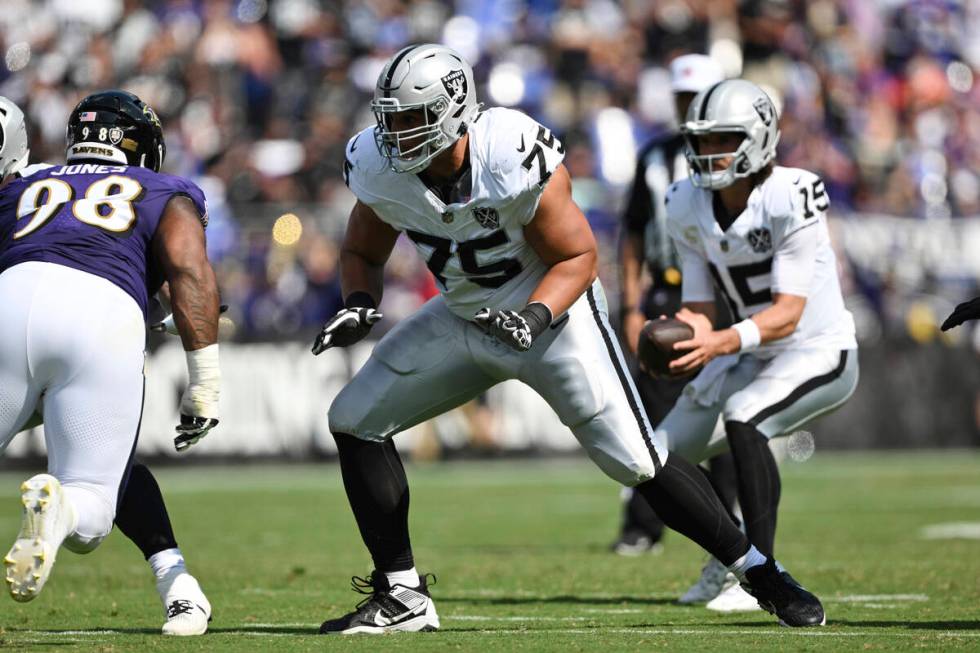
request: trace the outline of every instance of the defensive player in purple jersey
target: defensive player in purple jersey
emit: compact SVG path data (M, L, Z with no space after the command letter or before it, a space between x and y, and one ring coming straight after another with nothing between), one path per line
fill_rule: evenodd
M43 414L50 473L32 477L22 487L25 510L21 533L5 559L7 583L15 600L31 601L42 589L61 544L77 552L91 551L110 530L119 500L119 526L143 549L168 592L161 590L168 612L165 634L199 634L205 630L211 609L193 578L185 572L156 482L143 465L133 469L132 479L140 491L124 494L142 409L142 368L147 300L165 280L169 282L175 321L186 349L191 380L181 402L181 420L174 443L180 451L194 443L216 425L220 374L217 362L217 287L203 247L207 215L203 193L189 181L158 173L165 151L159 120L150 108L130 93L112 91L89 96L76 107L69 120L67 165L20 170L25 176L0 188L0 299L8 309L0 329L0 451L36 411ZM26 162L26 141L23 153L0 142L0 174L15 171Z
M177 543L160 487L148 467L134 459L126 485L118 504L115 523L126 536L137 545L150 565L155 577L157 590L163 604L165 620L162 630L164 634L186 636L205 634L211 610L209 602L196 579L188 572L182 552ZM28 164L29 154L27 133L23 113L18 106L0 95L0 187L16 177L28 177L41 170L54 167L47 163ZM151 329L179 334L171 316L166 322L154 323L164 316L151 313ZM42 417L37 412L21 430L26 430L42 423Z

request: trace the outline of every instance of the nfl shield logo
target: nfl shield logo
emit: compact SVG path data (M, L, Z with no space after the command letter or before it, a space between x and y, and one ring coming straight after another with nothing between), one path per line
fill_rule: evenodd
M754 252L759 253L764 253L772 250L772 243L771 232L766 228L762 227L751 230L747 233L747 239Z
M490 229L494 229L499 227L499 215L496 209L491 207L481 207L473 209L473 215L476 220L483 228Z

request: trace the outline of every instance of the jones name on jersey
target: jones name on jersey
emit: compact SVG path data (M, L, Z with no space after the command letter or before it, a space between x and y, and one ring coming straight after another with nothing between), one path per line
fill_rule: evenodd
M434 276L450 310L467 321L481 308L521 310L547 268L524 238L523 230L534 215L545 185L564 157L564 147L551 132L521 112L503 108L493 108L480 113L469 127L469 171L457 184L450 202L446 203L415 174L394 172L376 147L372 126L355 135L346 146L345 182L360 201L370 207L385 222L411 238Z
M772 305L773 292L807 297L803 314L793 334L759 347L760 356L799 346L856 349L853 318L844 305L838 277L836 257L831 245L826 219L829 202L823 183L817 175L801 169L775 166L769 177L752 191L744 212L723 232L715 218L712 191L694 186L688 178L671 185L666 198L668 230L681 258L683 277L682 300L686 302L709 302L714 300L712 282L723 292L735 321L745 319Z

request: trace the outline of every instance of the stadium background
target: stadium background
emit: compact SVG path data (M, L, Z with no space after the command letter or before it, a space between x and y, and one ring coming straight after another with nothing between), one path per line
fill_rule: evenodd
M440 41L455 47L473 63L482 102L520 108L554 130L565 143L574 193L600 239L603 283L616 304L618 220L635 167L635 152L647 139L673 126L666 62L684 52L710 52L731 76L742 75L769 89L782 110L779 162L817 171L826 181L847 299L860 331L862 379L857 395L841 410L812 427L818 448L977 446L980 442L980 331L970 324L942 336L936 326L958 301L980 294L980 13L979 2L876 0L693 0L367 1L274 0L135 2L131 0L5 0L0 19L0 93L26 109L34 161L63 161L64 127L69 110L86 93L111 86L132 90L156 108L164 123L168 150L165 171L193 178L207 193L210 209L209 250L229 312L222 322L223 424L188 456L318 458L334 450L324 416L332 398L370 351L370 344L313 358L307 351L320 324L340 307L336 250L353 198L342 182L343 147L350 135L373 120L367 104L383 60L409 42ZM517 452L575 452L578 446L542 401L516 382L498 387L477 402L399 437L399 447L418 458ZM143 454L174 455L170 439L185 370L179 342L156 337L148 363L147 402L139 451ZM389 264L380 335L436 291L423 263L403 239ZM39 431L14 441L7 458L37 458L43 441Z

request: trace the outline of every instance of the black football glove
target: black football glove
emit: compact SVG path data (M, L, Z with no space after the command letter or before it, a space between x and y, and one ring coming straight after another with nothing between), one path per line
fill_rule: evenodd
M475 314L474 321L485 329L494 337L517 351L526 351L530 349L535 338L541 334L552 322L552 312L545 304L538 302L533 302L519 312L511 310L493 311L488 308L483 308Z
M373 325L383 317L382 313L376 310L373 298L365 292L356 292L347 298L346 307L325 323L315 340L312 349L312 354L317 355L332 347L346 347L354 344L364 338L368 333Z
M207 435L210 430L219 424L219 419L180 414L181 423L176 428L177 435L174 439L174 444L176 451L181 452L185 450Z
M941 326L941 331L946 331L955 327L967 320L980 319L980 297L970 300L957 305L953 312L946 319Z

